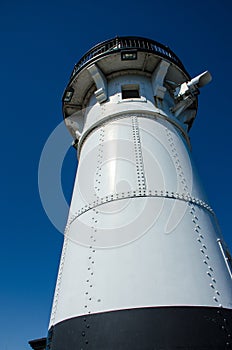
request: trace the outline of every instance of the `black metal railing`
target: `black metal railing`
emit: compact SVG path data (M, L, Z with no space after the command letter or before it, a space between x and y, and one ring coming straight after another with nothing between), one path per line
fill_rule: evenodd
M151 52L163 57L176 64L180 68L188 75L182 63L176 55L168 47L150 39L143 38L139 37L116 37L116 38L105 41L95 46L86 53L77 63L74 68L70 78L72 79L86 64L98 57L104 56L110 54L114 52L125 50L135 49L139 51L144 51Z

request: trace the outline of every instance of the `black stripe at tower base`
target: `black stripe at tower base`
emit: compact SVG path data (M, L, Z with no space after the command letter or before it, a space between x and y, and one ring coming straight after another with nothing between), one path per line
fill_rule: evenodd
M87 315L69 319L59 323L50 329L47 341L47 350L157 350L219 350L232 349L232 310L223 308L205 307L155 307L153 308L142 308L121 310Z

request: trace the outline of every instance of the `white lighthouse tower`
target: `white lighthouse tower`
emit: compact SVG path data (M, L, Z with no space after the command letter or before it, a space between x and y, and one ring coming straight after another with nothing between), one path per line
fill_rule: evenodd
M64 120L73 137L78 156L78 168L66 231L55 292L47 341L47 350L90 350L191 349L230 349L232 345L232 289L230 256L220 233L215 215L201 187L191 157L191 147L188 133L197 112L197 97L200 88L212 80L208 71L192 79L176 55L167 47L152 40L138 37L118 37L99 44L86 53L75 66L63 97Z

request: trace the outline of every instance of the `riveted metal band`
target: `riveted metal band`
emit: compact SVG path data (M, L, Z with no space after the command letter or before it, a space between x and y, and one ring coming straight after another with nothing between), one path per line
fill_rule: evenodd
M139 126L138 118L136 116L132 116L132 130L133 136L134 148L136 164L137 181L138 189L141 190L145 190L146 188L146 184L144 167L142 150L140 133Z
M189 205L190 210L189 212L192 217L192 224L194 228L194 231L202 257L202 262L204 266L205 272L208 278L208 285L210 289L213 300L217 306L220 306L220 299L221 293L219 292L219 288L215 275L214 263L214 259L209 255L209 251L207 247L207 241L205 238L206 234L200 222L197 211L195 207L192 203L187 204Z
M182 194L174 192L163 190L134 190L136 191L131 191L111 194L97 199L91 203L90 203L79 209L79 210L69 217L68 223L65 230L65 235L73 221L88 211L108 202L112 202L118 200L133 198L144 197L166 198L171 199L177 199L189 203L194 204L208 211L215 216L213 209L204 201L194 197L187 194Z

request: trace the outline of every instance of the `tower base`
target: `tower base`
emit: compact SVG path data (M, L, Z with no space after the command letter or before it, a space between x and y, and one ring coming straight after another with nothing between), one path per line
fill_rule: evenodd
M155 307L153 308L142 308L122 310L93 314L72 318L61 322L50 329L48 339L47 350L72 350L76 349L81 350L132 350L183 350L219 350L232 349L232 310L220 308L208 307Z

